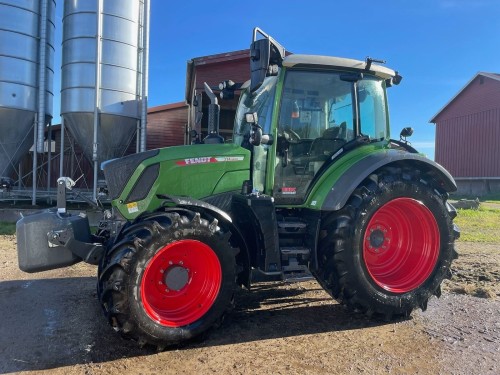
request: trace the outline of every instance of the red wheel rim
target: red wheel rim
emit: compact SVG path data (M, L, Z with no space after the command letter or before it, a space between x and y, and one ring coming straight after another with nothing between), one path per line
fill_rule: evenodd
M222 280L222 272L218 258L214 251L206 244L195 240L180 240L165 246L151 259L146 267L141 283L141 297L144 308L150 318L162 325L170 327L178 327L190 324L201 318L212 306L219 292Z
M440 246L439 229L433 214L425 205L415 199L407 198L397 198L387 203L377 210L369 221L363 240L363 256L366 267L374 282L382 288L395 293L404 293L416 289L425 282L432 272L437 262Z

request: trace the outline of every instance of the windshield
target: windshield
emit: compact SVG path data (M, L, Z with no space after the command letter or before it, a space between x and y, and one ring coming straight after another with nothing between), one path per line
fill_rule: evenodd
M302 139L314 139L329 136L329 132L334 133L332 137L348 141L359 135L369 136L371 140L380 140L387 136L388 121L385 99L385 88L383 80L367 75L354 86L354 83L342 79L342 72L294 71L289 71L285 79L279 119L279 127L282 132L291 131ZM356 86L358 105L358 111L355 110L355 99L354 90ZM355 127L358 120L359 130Z
M243 92L240 99L236 113L234 128L233 141L234 143L243 147L250 148L248 141L250 128L245 119L245 114L251 112L249 113L257 112L258 116L258 123L263 129L263 134L269 134L271 129L272 111L274 100L275 89L278 77L276 76L266 77L261 87L253 93L248 89Z

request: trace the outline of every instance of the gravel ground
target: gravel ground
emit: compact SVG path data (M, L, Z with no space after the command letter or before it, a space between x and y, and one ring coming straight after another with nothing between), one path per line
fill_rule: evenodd
M293 284L275 283L259 283L251 292L244 290L238 292L235 311L230 312L221 327L209 333L204 339L179 349L158 353L149 349L139 349L135 343L121 339L105 322L96 299L95 286L96 268L80 264L64 269L29 275L18 270L14 236L0 236L0 373L103 374L276 374L386 373L397 374L498 374L500 354L500 252L497 245L459 242L457 247L461 256L453 265L455 277L444 283L442 298L432 298L426 312L416 311L409 320L387 323L370 321L358 315L349 313L334 301L313 281Z

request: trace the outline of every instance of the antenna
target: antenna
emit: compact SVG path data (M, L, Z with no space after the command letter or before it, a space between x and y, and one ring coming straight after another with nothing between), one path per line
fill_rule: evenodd
M378 59L367 56L365 60L366 64L365 69L368 70L370 69L373 62L378 63L385 64L386 62L386 60Z

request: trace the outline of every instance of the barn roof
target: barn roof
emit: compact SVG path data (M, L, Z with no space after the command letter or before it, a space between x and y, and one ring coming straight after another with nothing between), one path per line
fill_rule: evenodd
M184 102L176 102L178 103L174 103L163 105L162 105L151 107L148 108L148 113L152 113L164 111L174 109L182 108L187 106L188 105Z
M480 72L478 72L472 79L468 81L466 85L460 90L458 91L456 95L445 104L429 121L431 123L435 123L436 118L462 93L477 77L481 76L489 78L498 81L500 81L500 74L496 73Z

